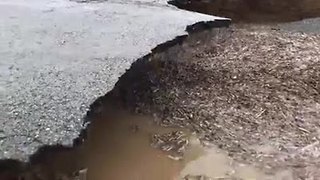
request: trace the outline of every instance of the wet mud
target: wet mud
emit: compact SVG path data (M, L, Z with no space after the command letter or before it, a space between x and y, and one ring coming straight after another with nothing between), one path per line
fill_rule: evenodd
M253 22L257 23L278 22L285 22L301 20L307 18L320 17L320 2L317 0L216 0L212 1L204 0L173 0L169 3L183 9L199 12L207 14L216 15L231 18L235 22Z

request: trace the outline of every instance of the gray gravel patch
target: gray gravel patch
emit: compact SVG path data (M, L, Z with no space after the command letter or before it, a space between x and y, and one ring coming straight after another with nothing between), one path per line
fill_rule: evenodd
M77 137L82 125L82 119L91 103L98 97L111 90L118 79L134 60L150 52L150 50L158 44L168 41L179 35L186 34L185 30L186 26L201 21L215 20L219 18L185 11L170 6L160 1L118 1L114 0L101 3L79 3L62 0L1 0L0 7L0 115L0 158L24 159L42 145L60 143L66 145L71 145L73 139Z
M309 33L314 34L319 34L320 32L320 18L313 18L311 19L307 19L299 21L287 23L279 24L277 25L280 29L288 31L297 32Z

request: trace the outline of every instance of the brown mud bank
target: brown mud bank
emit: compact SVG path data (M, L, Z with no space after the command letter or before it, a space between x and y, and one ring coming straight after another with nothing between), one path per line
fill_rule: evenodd
M272 22L284 22L300 20L307 18L318 17L320 16L320 2L317 0L173 0L169 2L169 3L183 9L199 12L207 14L217 15L230 18L236 22L255 22L259 23Z

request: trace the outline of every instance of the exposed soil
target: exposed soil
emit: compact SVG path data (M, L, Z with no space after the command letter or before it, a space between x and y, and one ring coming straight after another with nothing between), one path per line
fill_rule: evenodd
M300 20L306 18L318 17L320 14L320 2L317 0L171 0L170 3L180 8L198 12L226 17L230 17L233 21L238 22L256 22L260 23L273 22L282 22Z

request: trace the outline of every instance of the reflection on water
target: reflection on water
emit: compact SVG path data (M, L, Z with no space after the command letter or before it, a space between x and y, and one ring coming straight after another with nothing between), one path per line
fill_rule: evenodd
M245 179L262 179L264 175L257 170L248 166L238 166L225 154L214 148L206 148L202 147L196 137L189 133L189 143L183 159L178 161L168 158L168 154L160 150L151 147L150 142L152 135L166 133L182 129L166 128L155 125L150 119L138 117L118 117L111 118L100 118L94 121L89 130L89 136L85 145L86 153L85 157L88 168L87 180L167 180L190 179L184 177L189 177L201 175L214 178L229 177L235 177Z

